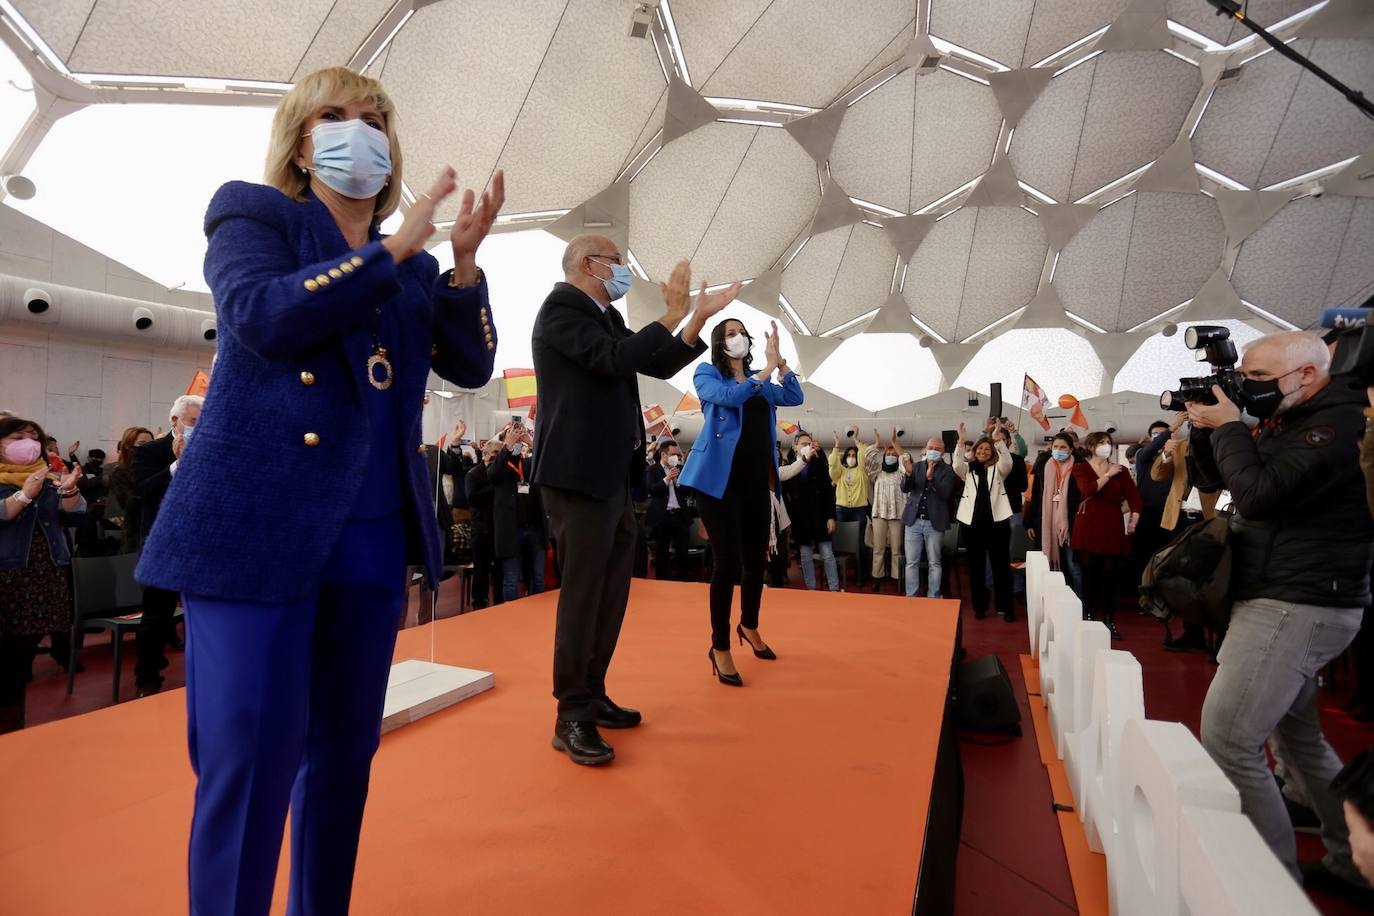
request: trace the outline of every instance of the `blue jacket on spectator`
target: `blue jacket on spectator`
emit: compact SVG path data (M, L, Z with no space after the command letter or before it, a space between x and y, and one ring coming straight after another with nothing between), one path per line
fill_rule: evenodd
M703 363L694 371L694 386L703 409L704 425L693 445L679 481L680 486L689 487L718 499L722 497L728 483L736 445L741 433L744 403L756 395L764 396L769 403L770 428L775 469L777 464L776 406L800 406L805 396L795 372L789 371L780 385L770 380L762 382L753 374L741 382L733 378L726 379L712 363Z
M367 369L378 307L389 310L399 333L389 351L399 422L397 435L411 557L436 583L442 566L441 547L421 433L421 411L430 369L462 388L481 388L492 375L495 345L485 278L475 287L454 290L432 256L422 252L397 265L373 225L368 245L352 251L326 207L314 196L298 203L272 187L232 181L218 189L207 212L205 277L216 299L218 357L195 434L185 448L137 570L144 584L221 599L268 602L298 601L317 590L326 561L364 487L370 441Z
M48 480L34 501L8 522L0 521L0 570L22 569L28 565L36 525L40 525L47 541L52 561L56 566L69 565L71 557L64 527L77 524L86 511L82 503L74 513L61 510L61 499L55 486ZM0 484L0 502L8 498L21 487Z

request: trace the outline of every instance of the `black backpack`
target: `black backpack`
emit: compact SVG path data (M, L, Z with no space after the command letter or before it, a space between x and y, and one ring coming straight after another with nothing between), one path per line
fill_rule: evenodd
M1199 625L1214 630L1224 630L1229 622L1232 603L1230 581L1233 554L1229 542L1229 514L1219 514L1213 518L1187 528L1152 556L1143 573L1139 590L1141 608L1162 621L1175 617L1186 623Z

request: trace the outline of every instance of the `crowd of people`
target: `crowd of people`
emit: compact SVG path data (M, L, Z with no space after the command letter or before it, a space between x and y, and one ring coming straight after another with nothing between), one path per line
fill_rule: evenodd
M1219 664L1203 712L1203 743L1240 790L1243 808L1283 862L1299 875L1288 814L1265 760L1266 742L1321 825L1329 856L1302 877L1367 887L1356 869L1369 826L1346 800L1355 782L1323 738L1314 703L1318 671L1367 630L1374 519L1374 440L1360 414L1366 392L1329 375L1329 353L1313 335L1273 335L1245 352L1245 404L1225 397L1152 425L1123 465L1114 430L1057 432L1036 456L1007 417L991 417L977 434L933 435L913 454L896 429L869 442L836 433L828 454L810 430L780 442L777 408L801 406L805 391L781 353L776 323L757 340L743 321L715 319L741 285L691 295L691 264L682 260L660 286L664 315L633 332L612 303L627 295L633 274L613 239L588 233L567 243L558 282L535 317L531 348L540 385L537 432L521 417L475 442L461 420L442 444L417 446L428 373L477 389L491 378L497 344L493 306L476 256L505 200L501 171L486 192L461 194L449 238L455 267L443 273L427 250L439 206L458 189L455 171L445 168L388 237L378 227L402 202L395 110L381 83L339 67L305 76L283 99L273 119L266 186L233 181L218 190L206 216L206 271L222 329L208 402L187 395L172 405L167 434L126 429L109 468L98 448L79 466L33 419L0 416L0 731L23 727L23 690L35 651L47 635L60 661L73 628L68 570L73 552L139 551L145 605L135 674L140 696L159 691L177 604L185 608L188 730L197 786L189 856L190 905L195 913L267 913L288 810L292 811L290 911L346 912L389 668L411 567L434 586L452 564L471 564L472 604L479 609L543 591L550 567L560 586L553 642L554 749L581 766L605 765L616 755L599 730L636 728L645 714L610 699L607 682L635 573L666 579L686 579L700 544L711 586L701 616L712 677L735 689L745 685L731 642L770 663L787 657L760 633L766 585L788 585L794 547L805 588L844 589L895 590L939 599L960 556L975 618L1017 619L1019 547L1039 547L1115 640L1124 599L1161 543L1218 512L1229 493L1236 585L1228 630L1165 632L1167 649L1206 649ZM705 424L690 446L646 434L636 378L669 378L705 354L693 377ZM1366 717L1374 711L1366 636L1359 676ZM242 446L245 429L273 453ZM264 488L268 471L290 488Z

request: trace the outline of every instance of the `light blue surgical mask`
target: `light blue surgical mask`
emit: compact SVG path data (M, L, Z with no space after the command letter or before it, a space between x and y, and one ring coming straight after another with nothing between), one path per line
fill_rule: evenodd
M942 460L942 454L939 450L928 449L925 454L926 461L935 462Z
M392 172L389 140L385 133L357 119L339 122L320 122L311 131L313 142L313 171L322 182L343 196L359 200L375 197L385 186Z
M181 434L188 445L195 430L195 426L189 426L182 424L180 428Z
M611 277L602 281L612 302L624 297L631 287L633 275L632 271L625 265L612 262L608 263L597 260L612 271Z
M1054 460L1056 461L1063 462L1069 460L1069 451L1064 449L1053 449L1051 453Z

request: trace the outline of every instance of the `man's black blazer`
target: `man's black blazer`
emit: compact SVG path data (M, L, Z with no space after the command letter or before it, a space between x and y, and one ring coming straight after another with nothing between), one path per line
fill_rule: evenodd
M645 469L645 432L636 377L638 373L668 380L707 349L705 341L691 347L656 321L632 334L614 307L602 314L596 302L569 283L557 283L539 310L532 333L532 351L538 386L533 480L536 484L575 491L599 500L609 499L621 488L632 486Z
M645 522L651 529L657 526L667 514L668 508L669 487L666 481L667 467L657 462L647 466L645 474L645 482L649 495L649 503L647 508ZM687 508L686 499L686 490L679 483L676 487L680 508Z
M176 461L173 450L174 437L170 433L135 448L133 460L133 475L136 489L142 501L140 524L142 538L146 541L155 521L163 498L172 480L171 465Z

